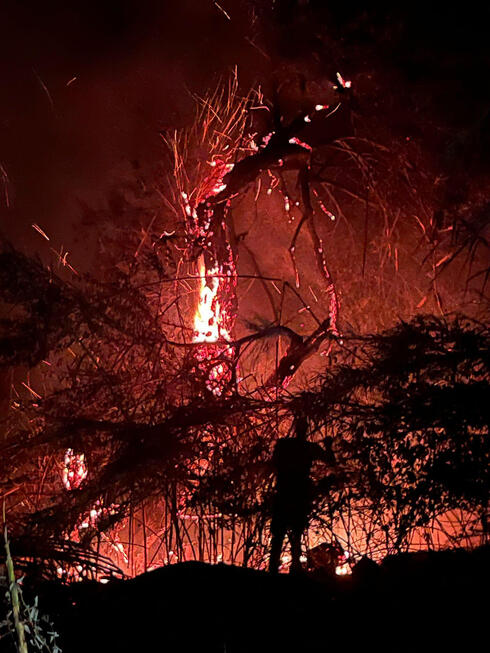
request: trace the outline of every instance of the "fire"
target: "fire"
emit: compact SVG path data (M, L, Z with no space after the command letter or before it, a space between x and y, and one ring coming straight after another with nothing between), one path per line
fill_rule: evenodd
M226 383L230 377L228 366L226 363L233 351L228 344L220 344L220 341L227 340L231 337L227 326L228 320L219 299L223 292L223 281L227 283L219 274L219 270L216 266L207 271L202 255L198 264L200 280L199 296L193 322L194 332L193 343L203 343L194 353L198 366L206 375L206 386L209 391L216 396L220 396ZM212 360L217 360L214 364L209 365Z
M207 272L202 255L198 264L200 280L200 284L198 304L194 317L194 342L198 343L203 342L214 343L223 338L228 338L229 334L224 326L221 311L221 307L218 296L218 293L220 285L219 272L218 268L213 268Z
M350 565L346 562L344 563L336 566L335 571L336 575L341 576L349 575L353 573L352 572Z
M65 451L63 474L62 472L63 483L66 489L70 491L78 488L85 479L87 477L88 471L85 461L85 454L75 454L71 448L70 448Z
M199 295L193 321L193 342L200 345L194 353L198 369L205 374L206 389L216 396L220 396L230 378L230 371L226 361L231 359L232 349L225 341L230 339L235 316L232 309L236 281L235 272L236 261L227 237L226 218L226 207L223 212L213 204L213 199L221 194L226 188L225 179L235 165L229 162L228 157L215 155L208 163L208 173L202 181L200 187L191 193L182 192L183 207L187 222L187 231L191 240L203 249L198 259L199 287Z
M78 489L87 477L88 473L88 468L83 453L75 454L72 448L68 448L65 453L62 477L64 486L69 492ZM79 521L74 531L70 534L66 533L66 539L72 539L76 541L80 540L80 534L83 530L96 527L99 520L103 515L112 514L118 508L118 504L111 504L108 508L104 507L101 500L97 500L90 510L80 517ZM128 557L117 533L110 538L102 532L102 537L116 553L122 556L126 563L128 562ZM70 578L78 580L83 577L82 568L77 567L69 570L59 568L58 573L58 577Z

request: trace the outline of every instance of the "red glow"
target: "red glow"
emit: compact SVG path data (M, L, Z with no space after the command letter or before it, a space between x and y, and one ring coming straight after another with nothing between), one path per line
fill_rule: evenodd
M71 448L68 448L65 454L64 461L64 466L62 475L65 488L70 491L78 488L87 476L88 470L85 462L85 458L84 454L75 454Z

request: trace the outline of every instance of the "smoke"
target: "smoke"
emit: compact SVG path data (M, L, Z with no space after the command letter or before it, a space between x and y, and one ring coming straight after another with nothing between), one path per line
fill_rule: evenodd
M63 244L82 265L86 255L83 242L77 242L82 215L81 204L98 208L106 206L112 188L133 176L135 167L159 168L166 152L159 132L181 127L192 118L194 107L193 93L202 94L238 63L245 83L256 73L258 59L266 59L243 38L249 23L248 15L237 2L230 21L213 2L142 2L127 0L122 2L38 3L12 3L1 8L0 109L0 160L6 176L0 179L1 230L10 238L31 250L41 249L45 245L30 225L37 223L57 245Z

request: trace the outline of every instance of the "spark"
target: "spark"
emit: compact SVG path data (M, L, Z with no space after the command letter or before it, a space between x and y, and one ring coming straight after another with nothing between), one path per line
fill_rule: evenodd
M297 145L311 152L312 151L312 147L308 144L302 141L296 137L293 137L289 139L289 143Z
M216 2L214 2L215 6L224 14L227 19L231 21L231 18L229 14L225 11L223 7L222 7Z
M309 288L309 289L312 295L316 302L318 302L318 299L312 289L310 285Z
M79 276L78 270L74 269L69 263L68 264L67 257L69 253L67 250L64 254L63 252L63 246L60 247L60 252L58 252L52 248L51 247L51 251L58 257L58 262L69 269L75 274Z
M352 84L353 83L349 80L345 80L339 72L336 72L336 77L338 81L338 85L333 86L335 89L339 89L339 87L343 89L347 89L351 88Z
M31 225L34 230L35 230L48 241L50 240L50 239L44 231L35 223L34 223Z
M259 177L257 185L257 189L254 200L255 202L257 201L260 194L261 188L261 178Z
M332 115L336 113L341 106L341 102L340 102L324 117L328 118L332 116Z
M36 398L38 399L42 399L42 396L40 395L32 389L29 385L24 382L20 383Z
M265 58L270 61L272 61L271 60L270 56L247 36L246 35L245 40L253 47Z
M53 100L49 91L46 85L39 75L38 75L37 71L33 68L32 71L33 69L34 74L38 81L38 82L45 93L47 97L51 107L51 108L54 113L54 105Z
M2 179L4 188L4 192L5 202L7 208L10 208L10 203L8 189L9 179L6 171L1 162L0 165L0 172Z
M73 76L66 84L66 87L68 87L75 82L78 78L77 76Z

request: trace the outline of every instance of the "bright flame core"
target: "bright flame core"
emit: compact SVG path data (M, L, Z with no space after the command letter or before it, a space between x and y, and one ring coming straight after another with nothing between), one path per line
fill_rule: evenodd
M221 312L221 307L218 298L218 293L220 285L219 269L215 267L207 272L202 255L198 264L200 280L200 285L198 305L194 317L194 342L203 342L213 343L217 341L221 338L228 338L229 334L223 324Z
M85 461L85 456L83 453L79 454L75 454L71 448L70 448L65 451L63 474L62 472L63 483L66 489L70 491L78 488L85 479L87 477L88 471Z

